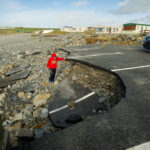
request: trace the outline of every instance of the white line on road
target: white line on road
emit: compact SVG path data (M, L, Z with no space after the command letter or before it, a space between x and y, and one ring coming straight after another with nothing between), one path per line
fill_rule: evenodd
M150 67L150 65L146 65L144 66L140 66L127 68L118 69L110 70L114 72L115 72L128 70L132 70L137 69L146 68Z
M148 143L144 143L137 146L131 147L133 148L125 149L128 150L150 150L150 142L146 142Z
M121 52L117 52L115 53L105 53L101 54L87 55L81 56L69 57L72 58L79 58L92 57L102 56L113 55L120 55L125 54Z
M93 96L95 93L96 92L92 92L87 95L75 101L74 103L78 103L88 98L89 97ZM64 109L68 107L68 105L64 105L66 106L63 106L59 108L49 112L49 114L51 114L59 111Z

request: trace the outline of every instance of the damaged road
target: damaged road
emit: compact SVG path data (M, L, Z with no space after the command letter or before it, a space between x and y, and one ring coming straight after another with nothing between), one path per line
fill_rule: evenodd
M63 128L71 128L83 122L92 121L96 117L103 116L109 109L109 111L118 104L125 95L125 90L126 92L125 86L122 80L117 74L110 71L101 67L82 61L67 59L67 61L63 63L59 71L58 69L60 75L57 77L58 85L53 88L51 101L50 99L49 104L49 116L52 123L56 129L55 133L51 134L51 136L60 132L61 133L60 129L64 129L64 132L68 130ZM33 143L33 147L37 149L34 145L38 139L35 142L23 145L24 149L31 149L29 148ZM45 135L39 140L43 139L45 140ZM44 147L45 150L49 147ZM40 145L37 147L40 149ZM22 146L19 147L22 149ZM48 142L51 143L51 141ZM43 145L43 143L40 144Z
M149 99L150 95L149 93L150 85L149 78L150 68L143 68L128 70L123 70L117 72L120 76L125 84L127 92L125 100L123 100L111 110L99 115L96 115L88 119L66 129L56 132L51 135L47 135L38 140L34 143L31 143L25 146L24 145L24 150L29 149L42 149L49 150L47 149L59 150L57 149L66 150L83 150L92 149L97 150L101 149L106 150L110 149L113 150L124 150L150 141L150 115L149 117L150 109L150 103ZM85 55L89 55L91 53L111 53L119 50L125 54L120 56L116 55L109 55L101 57L102 56L96 57L80 58L80 59L112 70L142 66L149 65L149 61L150 53L145 51L140 47L134 47L120 46L116 47L112 46L107 46L104 48L99 48L99 45L93 46L79 47L73 48L72 47L70 51L72 56L75 54L75 56ZM64 50L69 50L68 48Z
M91 116L102 113L102 112L107 111L114 107L118 104L121 99L121 98L125 96L125 88L124 84L117 74L111 72L101 67L82 61L67 59L68 63L65 65L67 69L63 70L62 75L60 76L64 81L61 82L59 86L55 89L53 97L50 102L49 107L49 111L50 118L55 127L61 128L65 128L70 126L78 122L86 119ZM70 105L72 106L70 109ZM73 123L70 122L75 122Z
M22 66L22 62L27 65L30 61L31 72L27 78L17 81L14 85L6 87L4 90L0 90L1 94L1 108L6 108L0 112L4 115L3 126L10 131L12 146L18 146L22 136L35 138L35 141L13 149L35 150L44 149L76 150L93 149L97 150L102 149L106 150L110 149L114 150L126 149L142 143L148 142L150 138L149 131L149 109L149 88L149 52L143 52L141 48L137 46L128 45L124 46L100 45L94 45L78 47L72 47L79 45L86 45L85 40L85 36L79 35L83 37L81 41L77 34L56 36L52 38L48 37L40 37L35 38L28 35L19 35L21 34L10 37L5 37L0 41L3 48L0 49L2 59L0 71L0 76L5 79L4 72L9 72L16 66ZM46 68L46 62L48 58L53 51L52 49L57 49L58 57L66 57L69 53L71 58L80 59L80 61L74 63L70 58L70 60L59 64L56 76L56 83L52 87L47 81L49 72ZM121 85L124 82L127 88L127 98L121 99L125 94L125 87ZM22 135L16 136L16 126L19 131ZM71 46L71 48L65 48L64 51L58 49ZM73 37L69 45L69 36ZM51 122L48 118L48 112L50 113ZM11 76L19 74L22 72L17 72ZM10 51L13 52L11 58L10 56ZM30 71L27 67L24 71ZM23 133L27 131L28 136ZM92 69L96 64L97 68ZM138 66L148 66L143 68ZM54 102L59 100L59 104ZM87 64L81 63L81 60ZM107 112L105 108L110 109ZM65 129L61 130L60 127ZM8 56L10 57L8 61ZM112 70L112 72L107 70ZM115 72L119 74L118 76ZM53 127L58 126L58 128Z

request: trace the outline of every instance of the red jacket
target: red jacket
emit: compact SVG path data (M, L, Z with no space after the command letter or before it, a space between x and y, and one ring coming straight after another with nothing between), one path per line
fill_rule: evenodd
M50 69L56 69L57 67L57 62L65 59L63 58L61 58L57 57L55 53L53 53L49 59L47 63L47 68Z

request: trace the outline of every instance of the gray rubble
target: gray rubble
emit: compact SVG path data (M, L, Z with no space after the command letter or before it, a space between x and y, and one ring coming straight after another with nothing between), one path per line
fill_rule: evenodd
M9 85L15 84L15 81L4 79L0 79L0 88L4 88L8 86Z
M30 65L27 65L23 66L17 67L13 69L5 74L7 76L14 74L23 70L24 69L28 68L29 66Z

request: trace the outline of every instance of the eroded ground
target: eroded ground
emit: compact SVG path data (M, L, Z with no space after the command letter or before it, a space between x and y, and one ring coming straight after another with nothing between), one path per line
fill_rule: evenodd
M68 53L62 51L58 49L55 49L54 42L56 45L59 41L63 42L63 37L54 37L47 39L45 44L45 37L35 38L37 39L32 38L28 35L23 36L22 34L20 35L14 35L18 37L13 39L12 40L12 36L3 37L1 42L2 46L0 52L2 58L0 64L1 87L0 94L0 113L3 121L3 125L4 129L9 131L10 135L10 145L13 146L17 146L17 145L28 141L28 139L32 140L40 137L47 133L51 133L56 130L49 118L49 107L50 103L54 97L59 88L63 84L64 89L68 87L64 84L64 80L68 82L72 85L76 84L80 87L86 88L97 93L98 97L103 99L104 103L108 104L110 108L115 106L119 102L121 98L124 94L124 87L122 87L121 81L115 75L103 70L99 70L85 65L78 62L69 61L60 62L58 66L56 78L56 82L52 85L48 83L49 72L46 68L46 63L52 52L56 52L59 57L68 57ZM76 36L79 41L75 43L81 44L81 38L84 39L82 34L81 37ZM62 92L64 90L60 90L58 91L63 93L62 95L64 99L66 94ZM70 100L72 100L72 95L69 91ZM66 41L68 41L68 35L63 35L67 38ZM25 141L20 139L25 138ZM82 96L82 89L80 93ZM31 46L33 41L33 46ZM9 40L11 41L9 44Z

